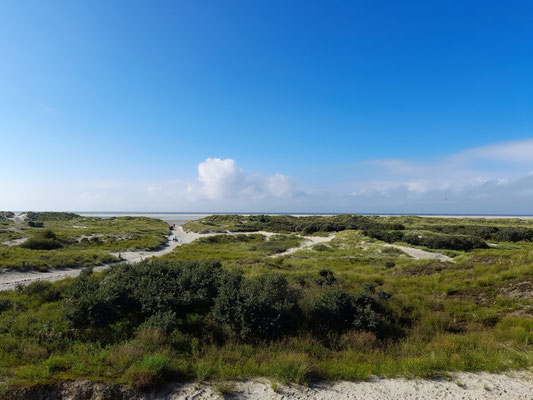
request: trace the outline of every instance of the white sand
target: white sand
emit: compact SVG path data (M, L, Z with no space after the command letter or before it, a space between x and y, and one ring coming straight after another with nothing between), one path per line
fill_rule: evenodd
M438 259L436 260L455 262L452 258L443 254L435 252L430 252L415 248L406 246L389 244L384 244L384 246L389 247L393 247L398 249L402 251L411 257L415 259Z
M533 384L532 375L526 372L509 374L469 373L458 373L449 381L445 379L433 380L411 379L378 379L367 382L342 382L326 383L307 386L282 386L275 392L272 388L272 384L266 380L236 382L234 390L225 397L237 400L251 399L264 400L302 400L306 399L327 400L359 399L364 400L446 400L456 399L467 400L501 399L510 400L533 400ZM187 384L182 386L176 386L163 396L146 397L152 399L170 399L174 400L197 399L218 399L223 398L216 392L216 385L202 384Z
M8 240L9 241L2 242L2 245L10 246L14 246L19 245L23 243L29 239L29 237L23 237L23 238Z

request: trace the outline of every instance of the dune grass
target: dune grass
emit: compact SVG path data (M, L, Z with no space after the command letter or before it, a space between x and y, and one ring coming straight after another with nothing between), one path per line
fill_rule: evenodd
M0 220L0 268L28 268L45 269L67 267L82 267L117 261L116 257L109 255L108 251L147 250L154 250L165 244L169 230L168 224L160 220L144 217L127 217L109 218L83 217L69 213L29 213L30 219L17 223L7 219ZM29 238L40 238L44 232L52 232L56 241L60 242L59 248L51 250L27 249L23 245L9 246L6 242L14 239ZM30 226L28 222L37 223L38 226Z
M274 272L285 277L291 286L307 296L313 296L326 288L337 288L354 294L371 284L391 295L388 306L400 318L403 334L393 338L380 338L371 332L354 329L318 337L301 331L275 340L242 340L221 329L210 314L181 316L179 328L169 331L153 328L132 328L125 322L108 327L110 334L103 340L74 335L62 311L65 304L65 291L73 283L72 279L53 283L47 288L0 292L0 372L8 386L45 384L67 379L85 379L124 383L140 386L156 384L169 380L205 380L223 381L236 378L264 376L278 382L304 383L315 380L359 380L377 376L433 377L455 371L484 371L493 372L533 368L533 242L495 242L493 247L468 251L449 251L455 262L412 259L400 251L364 235L362 230L342 230L321 249L307 248L287 256L271 257L302 242L296 235L282 235L269 240L259 234L216 236L181 246L162 258L169 261L220 259L224 270L239 271L250 278ZM395 223L405 224L406 231L430 225L486 225L531 227L530 221L449 219L410 217L394 217Z

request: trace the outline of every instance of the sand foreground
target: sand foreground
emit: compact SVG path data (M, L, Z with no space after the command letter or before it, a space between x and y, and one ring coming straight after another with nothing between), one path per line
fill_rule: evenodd
M8 393L6 399L10 400L27 399L71 400L75 399L84 400L110 399L119 400L205 400L225 399L244 400L248 399L265 400L358 400L487 400L495 399L518 400L533 400L533 375L528 372L513 372L505 374L475 373L457 373L449 378L429 379L376 379L364 382L348 382L344 381L314 384L308 386L294 385L278 385L266 379L245 380L236 382L171 384L146 392L136 391L126 386L80 381L72 381L46 388L20 389Z

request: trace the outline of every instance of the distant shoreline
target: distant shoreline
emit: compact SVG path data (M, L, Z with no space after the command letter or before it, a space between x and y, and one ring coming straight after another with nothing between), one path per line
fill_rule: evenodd
M329 216L340 215L341 213L275 213L183 213L179 212L175 213L165 212L77 212L78 215L89 217L100 217L105 218L127 216L142 216L160 219L171 224L181 225L189 221L200 219L212 215L222 215L233 214L246 216L249 215L278 215L307 216ZM363 213L359 215L370 216L380 216L384 217L405 216L416 216L430 218L467 218L490 219L511 219L532 220L533 216L529 215L477 215L455 214L395 214L373 213Z
M211 215L279 215L306 216L330 216L346 214L355 214L369 216L417 216L424 217L447 218L512 218L533 219L533 215L511 214L451 214L397 213L293 213L289 212L285 213L259 212L96 212L74 211L76 213L83 216L169 216L192 217L203 217Z
M252 215L280 215L303 216L332 216L346 214L354 214L368 216L380 216L384 217L405 216L413 216L435 218L474 218L497 219L533 219L533 215L521 214L479 214L441 213L443 214L435 213L359 213L355 212L351 213L346 212L332 213L301 213L287 212L283 213L269 212L160 212L114 211L68 211L82 216L93 217L105 217L132 216L143 216L168 220L192 220L201 218L212 215L241 215L245 216ZM13 211L18 214L24 211Z

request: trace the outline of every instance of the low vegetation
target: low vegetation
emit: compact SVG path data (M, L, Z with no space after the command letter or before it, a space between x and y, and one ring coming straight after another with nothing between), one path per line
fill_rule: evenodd
M73 213L39 212L31 212L23 214L26 217L14 222L14 213L3 212L0 216L5 216L0 221L0 268L34 268L42 270L51 268L70 267L82 267L117 261L117 257L110 255L109 251L154 250L165 244L169 230L168 224L160 220L143 217L117 217L108 218L82 217Z
M87 268L79 277L52 283L40 282L12 291L0 292L0 372L7 386L46 384L72 378L124 383L140 389L172 380L214 380L221 393L232 392L223 382L234 378L264 376L276 382L304 382L327 379L364 380L372 375L430 377L453 371L497 371L533 368L533 244L530 240L503 241L474 234L470 226L498 227L497 232L532 229L530 222L514 220L454 220L413 217L313 217L304 221L329 229L342 222L351 229L339 229L332 240L284 255L287 249L301 245L304 225L295 225L292 216L265 220L279 234L268 237L259 233L209 236L181 246L160 258L132 265L119 265L98 274ZM437 236L435 248L453 258L453 262L410 258L397 248L384 246L387 241L407 244L410 236L420 239ZM263 218L218 216L214 219L195 221L197 228L213 223L215 229L243 228ZM15 249L43 255L68 251L68 240L61 249L49 250ZM378 237L370 232L402 232L402 237ZM483 241L487 245L465 246L466 239ZM65 237L59 228L50 228L61 242ZM432 249L430 242L416 242L415 246ZM449 249L447 242L465 239ZM253 231L269 230L268 226L256 226Z

